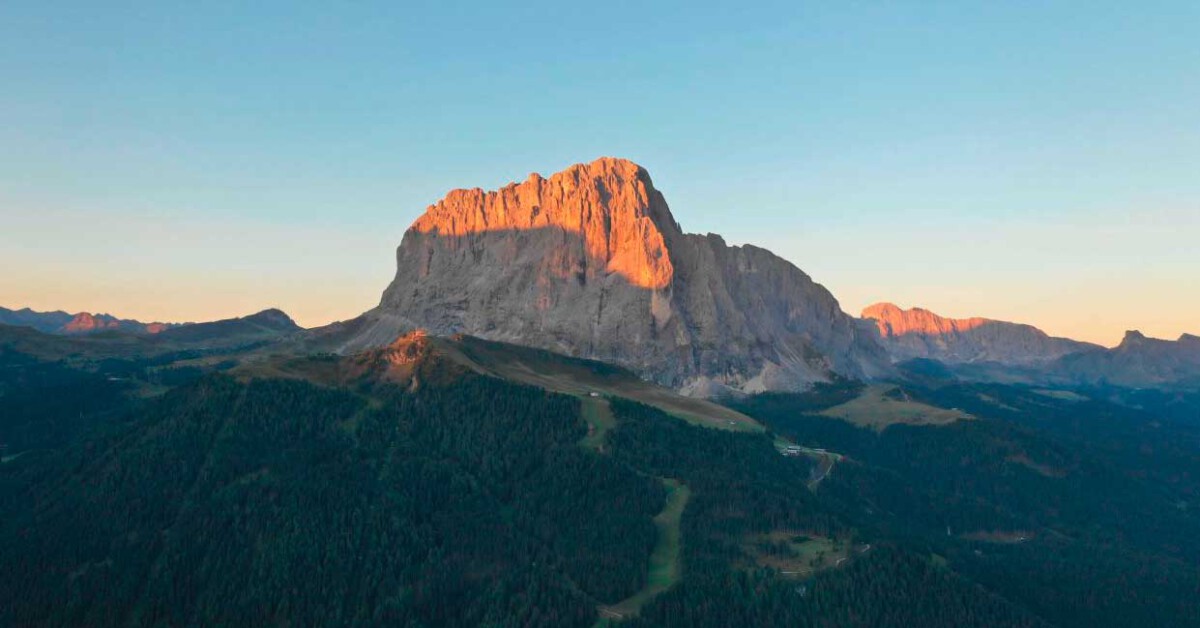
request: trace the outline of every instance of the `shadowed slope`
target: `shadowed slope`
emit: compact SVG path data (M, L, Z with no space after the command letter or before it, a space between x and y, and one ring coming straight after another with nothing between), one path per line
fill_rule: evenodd
M641 379L626 369L603 362L570 357L544 350L524 346L485 340L469 336L435 337L418 330L401 336L387 346L340 357L319 358L284 355L248 363L234 372L250 377L292 378L330 385L346 385L366 379L383 380L404 386L417 387L432 382L444 383L469 373L486 375L551 391L587 398L594 396L627 398L648 404L685 421L718 429L755 432L763 430L754 420L732 409L706 400L684 396ZM350 323L350 334L356 325Z
M1054 363L1051 374L1068 382L1092 385L1103 384L1131 387L1179 387L1200 389L1200 337L1184 333L1177 341L1150 338L1137 331L1128 331L1120 345L1111 349L1100 349L1066 356Z

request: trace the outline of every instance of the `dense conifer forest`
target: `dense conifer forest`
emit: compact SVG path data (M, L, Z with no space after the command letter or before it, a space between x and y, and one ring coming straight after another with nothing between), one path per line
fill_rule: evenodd
M1139 407L1107 400L1128 391L1053 396L1031 389L930 378L902 385L905 397L970 413L974 419L936 426L898 425L873 430L818 414L862 393L861 385L844 381L802 394L756 395L732 404L767 428L757 433L703 428L633 401L569 396L448 367L429 355L410 381L365 376L339 383L221 373L235 363L177 364L173 358L126 357L90 363L37 357L9 349L0 356L0 625L91 625L732 626L1200 626L1200 533L1196 512L1200 478L1200 421L1189 420L1190 397L1138 395ZM818 474L820 455L781 456L783 442L839 456L826 473ZM605 403L614 423L601 434L586 419L583 403ZM336 358L315 356L314 370ZM678 518L662 518L673 504Z

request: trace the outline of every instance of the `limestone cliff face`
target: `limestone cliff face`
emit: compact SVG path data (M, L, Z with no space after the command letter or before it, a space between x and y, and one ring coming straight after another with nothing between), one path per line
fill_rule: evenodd
M1033 326L981 318L955 319L942 317L925 309L915 308L904 310L891 303L879 303L863 309L862 318L874 321L891 355L898 361L916 358L929 358L951 363L994 362L1014 365L1044 363L1071 353L1098 348L1094 345L1069 339L1052 337Z
M588 164L575 165L546 179L536 174L496 191L455 190L432 207L408 229L397 252L397 273L378 307L364 315L364 322L343 350L386 345L406 330L423 328L434 334L462 333L620 364L658 382L696 394L714 394L730 388L747 391L798 389L833 376L874 377L891 371L874 329L843 313L833 296L792 264L760 248L727 245L719 236L684 234L645 170L626 160L604 158Z

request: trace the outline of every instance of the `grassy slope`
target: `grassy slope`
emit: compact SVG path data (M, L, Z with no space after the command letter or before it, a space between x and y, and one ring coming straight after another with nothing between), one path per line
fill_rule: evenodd
M582 417L589 426L589 432L582 440L580 444L586 448L596 451L601 451L608 433L616 424L615 418L612 414L608 401L602 398L581 397L581 409Z
M753 419L735 410L707 400L685 397L663 387L644 381L625 369L602 362L570 357L538 349L484 340L467 336L444 337L422 336L419 341L401 340L397 342L423 342L431 354L445 358L447 362L477 373L587 399L597 399L591 394L626 398L653 406L675 417L700 426L734 431L761 432L764 428ZM363 373L362 369L348 368L346 359L320 358L279 351L276 346L271 353L265 350L253 359L245 360L235 373L248 377L301 379L327 385L341 385Z
M680 522L690 496L690 488L673 479L662 479L669 492L664 509L653 519L660 535L649 560L647 585L634 595L616 604L600 607L601 619L597 622L598 626L608 625L612 621L637 615L641 608L656 596L674 586L680 578L681 568L679 559L680 549Z
M837 418L862 427L880 430L894 424L927 425L944 425L960 420L970 420L972 416L962 411L936 407L904 398L903 392L898 399L888 394L898 389L887 385L873 385L867 387L857 398L825 410L821 414L828 417Z
M851 547L847 541L813 534L805 531L787 530L778 530L770 533L751 536L743 548L749 555L754 557L757 565L779 570L782 575L794 578L807 578L820 571L841 566L851 555ZM764 542L780 544L788 549L786 553L770 554L759 551L754 545Z
M762 431L762 426L742 413L706 400L681 396L669 390L642 380L624 369L596 361L571 358L547 351L465 337L451 339L441 338L436 339L440 349L460 359L477 371L567 394L584 395L591 393L624 397L654 406L678 418L703 426L738 431Z

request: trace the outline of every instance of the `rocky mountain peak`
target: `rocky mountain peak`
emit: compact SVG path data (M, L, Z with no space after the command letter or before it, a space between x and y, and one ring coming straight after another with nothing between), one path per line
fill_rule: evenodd
M62 332L68 334L82 334L89 333L105 329L117 329L121 324L113 317L104 314L96 315L86 312L80 312L75 315L70 322L63 326Z
M243 318L244 320L251 321L266 326L282 330L298 330L300 328L290 316L285 312L276 308L269 308Z
M1133 346L1142 343L1148 339L1143 333L1138 330L1127 330L1119 346Z
M587 164L576 164L546 179L534 172L522 183L513 183L494 191L486 192L478 188L453 190L426 211L410 228L404 239L420 239L424 236L456 239L456 246L471 248L478 245L483 234L522 233L541 230L557 232L581 249L577 266L559 270L584 282L616 274L635 286L651 289L662 289L669 285L674 276L667 241L679 235L679 228L645 169L629 160L604 157ZM418 271L427 274L432 270L425 264Z
M830 293L790 263L756 246L729 246L718 236L685 235L645 169L626 159L603 158L544 177L536 175L493 191L462 189L450 192L411 225L397 250L397 274L380 301L342 349L348 351L388 345L403 331L424 327L434 335L466 334L616 363L658 382L692 392L797 389L833 376L867 377L891 371L888 361L873 332L844 313Z

